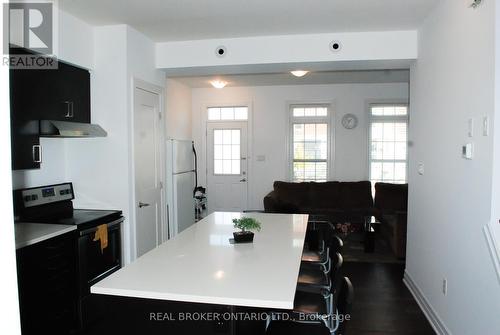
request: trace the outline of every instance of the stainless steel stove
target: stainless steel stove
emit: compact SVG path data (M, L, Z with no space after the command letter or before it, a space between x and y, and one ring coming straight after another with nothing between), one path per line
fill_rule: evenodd
M120 210L73 209L74 190L71 182L61 184L51 185L15 190L14 192L16 220L20 225L24 222L37 223L45 223L77 226L77 237L74 242L78 252L78 282L79 292L78 305L80 324L83 328L88 322L87 317L91 315L94 308L90 291L91 286L119 269L122 265L121 248L121 225L124 219ZM104 227L107 237L107 243L103 243L97 236L98 229L102 231Z

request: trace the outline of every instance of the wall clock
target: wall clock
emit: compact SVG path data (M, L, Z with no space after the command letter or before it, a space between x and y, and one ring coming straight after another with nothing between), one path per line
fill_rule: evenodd
M349 129L353 129L357 127L358 123L358 118L353 114L345 114L342 119L342 121L341 121L344 128Z

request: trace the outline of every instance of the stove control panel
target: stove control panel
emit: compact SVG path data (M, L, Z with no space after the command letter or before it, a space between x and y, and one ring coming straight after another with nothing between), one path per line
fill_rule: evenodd
M21 191L22 199L25 207L32 207L52 203L61 201L65 201L74 199L74 195L72 183L65 183L63 184L52 185L26 189Z

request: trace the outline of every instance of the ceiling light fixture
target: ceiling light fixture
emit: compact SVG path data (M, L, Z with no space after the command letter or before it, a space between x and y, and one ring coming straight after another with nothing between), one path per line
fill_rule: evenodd
M291 71L290 73L295 76L298 77L302 77L309 73L309 71L299 70L294 70L296 71Z
M218 80L214 80L210 82L213 87L219 89L221 89L225 87L228 83L226 81Z

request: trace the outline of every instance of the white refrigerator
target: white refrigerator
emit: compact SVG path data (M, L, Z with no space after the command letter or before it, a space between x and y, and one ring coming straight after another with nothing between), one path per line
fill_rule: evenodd
M196 186L196 166L194 146L193 141L187 140L178 140L172 139L167 141L166 149L167 205L168 227L168 234L167 239L171 238L189 227L195 223L195 209L194 190Z

